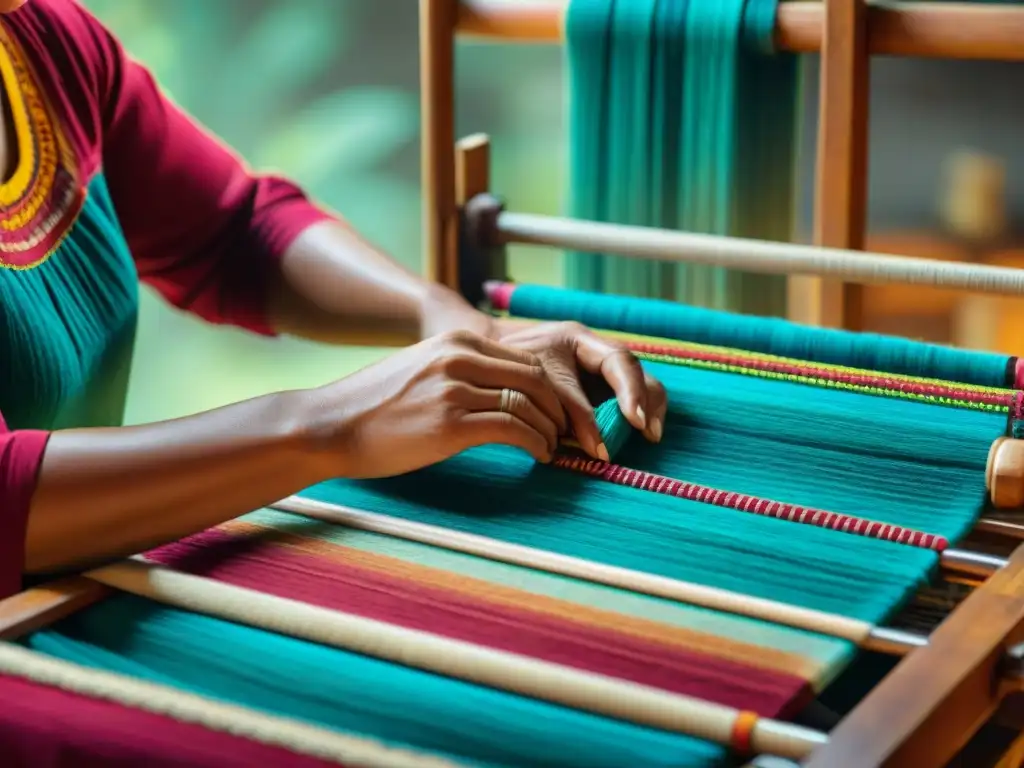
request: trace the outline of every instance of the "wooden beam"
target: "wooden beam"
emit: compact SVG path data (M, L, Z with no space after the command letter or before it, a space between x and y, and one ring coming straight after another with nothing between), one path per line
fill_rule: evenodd
M1024 7L976 3L901 2L896 4L870 6L868 10L869 52L874 55L975 60L1024 60ZM564 33L563 18L567 0L460 0L456 30L463 36L514 42L556 43L561 41ZM796 1L780 2L776 25L776 43L780 49L798 53L810 53L822 50L825 10L821 2Z
M868 55L866 0L823 0L825 17L820 66L820 86L814 216L814 241L816 245L854 250L863 250L867 223L868 133L870 59ZM859 330L863 329L863 291L861 286L829 280L802 277L790 279L790 318L802 323Z
M1007 691L1000 682L1005 672L1003 662L1011 648L1024 641L1024 545L1013 553L1008 564L969 596L930 636L928 646L907 656L831 733L828 745L818 749L806 763L807 768L879 768L938 768L945 765L961 750L982 724L994 715Z
M11 641L45 627L95 603L109 595L112 590L88 578L75 576L25 591L0 601L0 640Z
M424 236L424 269L427 279L457 289L457 250L458 224L455 198L454 47L457 0L420 0L421 154Z

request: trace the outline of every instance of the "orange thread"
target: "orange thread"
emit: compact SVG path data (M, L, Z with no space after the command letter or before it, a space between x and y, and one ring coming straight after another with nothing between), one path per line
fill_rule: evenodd
M752 742L753 732L760 718L756 712L748 711L742 711L737 714L732 727L731 742L733 749L737 752L743 754L750 754L752 751Z

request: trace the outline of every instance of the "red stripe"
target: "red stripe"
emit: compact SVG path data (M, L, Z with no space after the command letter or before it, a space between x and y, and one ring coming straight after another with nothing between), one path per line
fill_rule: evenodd
M20 678L0 676L0 751L4 768L251 768L255 766L273 766L277 768L321 768L338 764L298 755L286 750L147 712L37 684Z
M312 555L301 554L253 537L237 537L222 531L210 531L146 555L171 567L271 594L481 645L759 712L774 718L806 703L812 695L806 682L798 677L729 661L649 641L608 628L588 626L558 617L487 602L476 597Z
M613 464L570 456L559 456L553 461L554 466L585 474L612 483L739 511L762 515L797 523L813 525L856 535L885 540L940 552L948 548L948 541L945 537L847 515L773 501L743 494L715 489Z
M643 342L625 341L626 346L635 352L714 363L774 373L834 382L853 386L875 388L917 396L950 399L1010 408L1013 402L1014 393L1001 394L965 389L950 385L910 381L882 375L863 374L818 367L810 364L789 363L746 356L741 354L729 354Z

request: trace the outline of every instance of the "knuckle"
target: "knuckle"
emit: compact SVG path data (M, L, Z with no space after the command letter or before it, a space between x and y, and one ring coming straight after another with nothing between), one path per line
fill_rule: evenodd
M526 379L530 384L535 385L542 383L547 377L547 373L540 361L536 359L526 365L524 374Z
M435 359L433 367L436 372L444 376L451 378L458 376L459 372L465 370L472 358L471 354L458 348L453 348L444 352Z
M456 348L463 347L472 346L477 339L476 335L471 332L466 330L459 329L455 330L447 331L440 335L439 339L442 345Z
M442 404L453 407L457 407L465 403L466 387L459 382L450 380L445 382L442 386L439 393L439 400Z
M589 333L589 329L581 323L577 321L563 321L558 326L560 331L564 334L571 337L575 337Z

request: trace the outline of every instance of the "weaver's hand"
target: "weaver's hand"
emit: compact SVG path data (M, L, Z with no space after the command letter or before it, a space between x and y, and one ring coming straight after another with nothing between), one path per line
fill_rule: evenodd
M598 336L578 323L545 323L528 325L511 321L495 321L491 333L504 346L531 353L539 360L568 416L576 437L582 448L594 457L607 461L609 457L601 441L592 408L581 383L580 370L601 377L614 392L621 410L626 419L652 442L661 442L667 399L663 385L645 372L637 359L626 347Z
M423 307L422 332L424 337L456 329L467 329L512 348L531 353L539 361L569 419L573 431L582 448L593 457L608 461L607 451L602 444L590 402L581 383L580 371L595 375L611 387L626 419L652 442L660 442L668 399L662 385L644 372L637 358L623 345L599 337L578 323L529 323L513 320L499 320L477 311L448 291L432 294Z
M560 435L567 431L567 419L555 389L538 356L525 349L511 347L465 330L431 337L345 379L314 391L307 417L315 434L322 435L328 461L336 467L336 474L354 478L384 477L406 473L444 460L464 450L486 444L503 444L520 448L542 462L550 461Z

